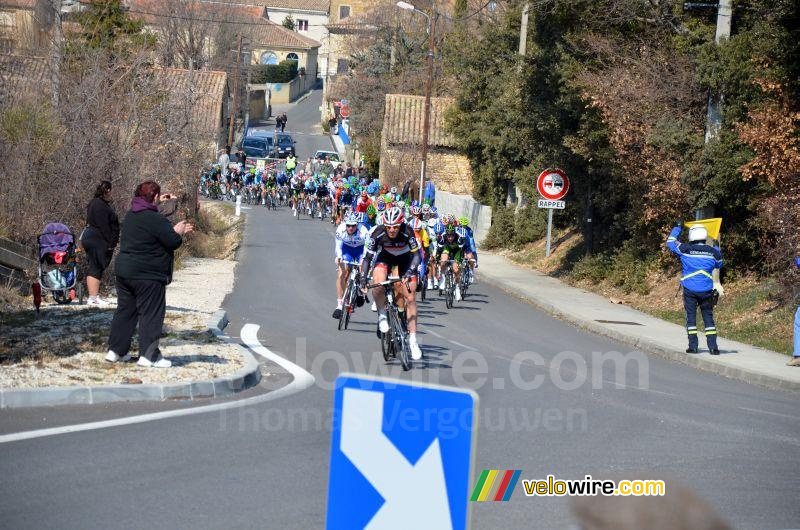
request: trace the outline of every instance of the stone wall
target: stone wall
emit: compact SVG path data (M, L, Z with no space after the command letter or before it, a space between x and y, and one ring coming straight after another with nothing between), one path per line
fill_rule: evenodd
M480 245L485 240L492 222L492 207L483 205L474 200L471 196L463 195L459 195L437 190L435 204L440 213L451 213L458 217L464 216L470 219L470 226L472 227L476 242Z
M452 150L435 149L430 151L428 155L428 177L434 181L437 191L441 190L457 194L472 195L472 175L468 159ZM419 178L421 157L418 149L405 149L392 146L388 147L384 145L382 151L379 176L382 183L392 186L402 186L403 182L412 176Z

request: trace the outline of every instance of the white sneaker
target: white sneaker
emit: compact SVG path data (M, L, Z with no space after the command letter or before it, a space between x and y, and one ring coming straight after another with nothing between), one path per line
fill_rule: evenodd
M112 305L112 303L97 296L98 297L89 297L86 302L87 305L97 307L108 307Z
M434 284L432 279L430 278L428 278L427 285L427 289L429 290L433 290L434 288Z
M162 357L158 361L152 362L145 358L140 356L137 362L138 366L146 367L163 368L167 368L172 366L172 362Z
M411 354L413 360L419 360L422 356L422 352L417 342L415 334L411 334L409 337L409 343Z
M293 216L297 217L295 216L297 216L297 212L295 208L292 209L293 213Z
M373 301L371 305L371 311L376 312L377 312L377 306L375 301Z
M382 333L386 333L388 332L390 327L388 321L387 317L385 313L381 313L380 315L379 313L378 323L379 329Z
M455 291L455 299L456 301L460 301L462 300L462 296L460 291L460 287L458 286L456 286Z
M113 351L109 350L105 358L105 361L113 363L118 362L129 362L131 359L131 355L127 354L121 357Z

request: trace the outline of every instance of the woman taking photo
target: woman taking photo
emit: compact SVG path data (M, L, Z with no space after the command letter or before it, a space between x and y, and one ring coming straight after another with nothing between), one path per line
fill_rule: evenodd
M123 219L120 250L116 265L118 304L112 321L106 362L130 361L129 351L133 335L138 323L139 366L165 368L171 366L171 362L162 356L158 346L166 310L166 286L172 279L174 251L183 243L183 235L192 231L192 225L183 220L174 225L157 210L160 199L160 186L151 180L138 185L129 211Z
M100 286L103 273L110 263L115 249L119 241L120 228L118 216L110 205L112 187L111 182L104 180L98 185L93 198L87 208L86 227L81 236L81 241L87 260L88 271L87 275L88 305L102 307L112 305L109 301L102 299L99 295Z

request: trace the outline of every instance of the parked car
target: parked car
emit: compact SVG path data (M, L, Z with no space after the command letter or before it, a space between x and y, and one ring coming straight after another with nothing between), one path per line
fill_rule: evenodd
M332 165L335 168L339 167L342 163L339 155L337 152L329 151L317 150L314 155L314 159L326 160L327 159Z
M269 158L273 152L273 139L269 137L253 136L246 137L242 143L242 147L245 152L247 159L262 158Z
M295 142L291 135L284 133L278 133L277 137L277 141L276 158L287 158L289 155L294 154L296 155L295 148Z

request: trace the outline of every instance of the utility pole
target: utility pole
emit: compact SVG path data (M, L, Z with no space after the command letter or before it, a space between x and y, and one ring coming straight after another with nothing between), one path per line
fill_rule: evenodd
M707 121L705 135L705 144L713 139L718 135L721 128L722 116L722 108L723 94L715 94L711 93L708 98L707 113ZM732 0L719 0L717 14L715 41L716 45L720 45L724 41L730 38L733 12ZM697 220L714 217L714 207L696 208L695 217Z
M428 144L429 139L431 94L433 81L434 69L435 43L435 31L436 19L429 18L429 41L428 64L428 77L426 81L424 111L422 150L422 158L420 180L419 199L420 205L423 201L424 189L427 168ZM437 14L434 11L433 15Z
M233 99L230 111L229 127L228 142L228 146L232 146L234 136L235 116L238 105L239 79L240 73L240 69L239 67L241 59L242 35L239 33L237 41L237 51L234 78Z
M54 112L58 109L60 98L60 71L62 55L63 35L61 13L61 0L51 0L51 7L53 11L53 28L52 41L50 45L50 76L52 88L52 102Z
M518 54L524 57L526 55L527 33L530 3L526 3L523 8L520 32L519 43L519 49Z

